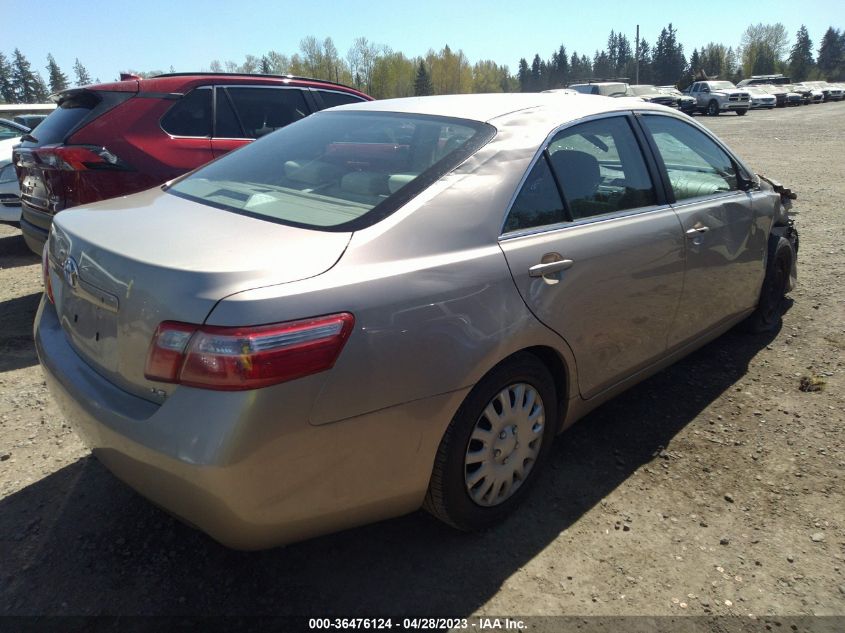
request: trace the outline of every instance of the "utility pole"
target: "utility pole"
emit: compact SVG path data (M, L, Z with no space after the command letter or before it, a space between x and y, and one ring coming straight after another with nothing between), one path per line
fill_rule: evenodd
M639 61L640 57L639 42L639 26L637 23L636 28L635 51L635 84L639 85Z

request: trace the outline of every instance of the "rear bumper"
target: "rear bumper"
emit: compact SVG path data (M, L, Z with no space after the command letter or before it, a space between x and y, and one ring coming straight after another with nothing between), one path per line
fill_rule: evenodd
M22 202L20 212L20 220L21 228L26 244L32 251L40 256L47 240L52 222L53 215L36 209L25 202Z
M121 390L92 370L68 344L52 305L43 298L35 322L36 347L49 389L69 422L98 459L114 474L149 499L228 546L239 549L261 549L411 512L422 505L439 440L467 390L415 401L335 423L316 426L308 423L309 400L316 391L306 380L321 380L319 375L265 389L245 392L218 392L180 387L161 406Z

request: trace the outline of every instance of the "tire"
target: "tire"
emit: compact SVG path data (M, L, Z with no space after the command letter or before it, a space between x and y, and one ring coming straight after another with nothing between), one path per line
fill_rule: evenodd
M469 531L481 530L496 524L519 505L526 496L548 456L557 430L557 394L553 380L548 370L533 354L523 352L513 356L489 372L471 391L453 418L442 439L436 455L429 487L423 507L440 520L460 530Z
M720 110L718 104L716 100L711 100L708 104L707 110L707 114L711 116L717 116L720 114Z
M789 286L789 281L793 263L793 249L785 238L774 236L770 236L767 266L757 308L746 320L746 330L755 333L774 331L781 323L783 302Z
M743 109L739 109L735 111L738 116L744 116L747 112L748 110Z

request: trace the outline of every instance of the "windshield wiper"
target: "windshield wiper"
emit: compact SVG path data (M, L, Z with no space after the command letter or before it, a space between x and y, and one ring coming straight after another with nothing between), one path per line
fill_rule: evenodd
M30 142L39 143L38 139L29 133L27 133L21 137L21 140Z

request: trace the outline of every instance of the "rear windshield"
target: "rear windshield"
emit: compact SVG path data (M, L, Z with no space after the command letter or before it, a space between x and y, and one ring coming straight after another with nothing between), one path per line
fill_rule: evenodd
M277 131L190 174L167 189L172 194L218 208L295 226L336 231L356 230L371 225L387 216L457 165L492 138L496 128L483 123L459 119L411 114L334 111L318 113Z
M100 100L93 93L87 92L64 100L38 127L37 139L39 143L48 144L61 143L72 129L87 116Z
M83 124L98 117L133 96L133 93L125 92L95 91L75 91L62 99L56 109L45 118L29 135L37 140L26 142L25 146L56 144L62 143L76 130Z

